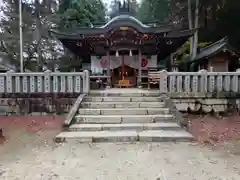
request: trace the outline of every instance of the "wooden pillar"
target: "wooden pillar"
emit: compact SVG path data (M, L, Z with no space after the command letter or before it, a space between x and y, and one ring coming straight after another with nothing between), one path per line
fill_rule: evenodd
M138 77L138 88L142 88L142 64L141 66L142 59L142 55L141 50L139 47L138 56L139 62Z
M107 80L107 84L106 88L111 88L111 78L110 63L110 53L111 52L107 51L107 77L108 75Z
M5 137L3 135L3 129L0 129L0 138L1 138Z
M124 80L125 73L124 64L125 64L124 59L124 55L122 55L122 80Z

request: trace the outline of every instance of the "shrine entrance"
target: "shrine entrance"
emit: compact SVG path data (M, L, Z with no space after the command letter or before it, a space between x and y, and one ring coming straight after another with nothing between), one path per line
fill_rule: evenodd
M119 67L115 69L113 69L112 76L112 83L114 87L137 87L137 76L136 69L133 68L129 66L122 63L123 64Z
M79 27L70 31L63 32L52 30L51 34L61 41L63 45L75 54L75 56L81 58L82 69L87 70L91 70L91 82L100 84L107 88L116 87L137 87L142 88L150 81L148 77L153 74L151 71L155 72L159 70L158 64L170 64L173 62L166 63L169 59L168 57L180 47L194 34L195 30L191 29L185 30L178 29L168 24L164 25L152 24L144 24L130 14L127 8L123 7L117 16L114 17L105 24L100 26L98 25L93 25L93 27Z

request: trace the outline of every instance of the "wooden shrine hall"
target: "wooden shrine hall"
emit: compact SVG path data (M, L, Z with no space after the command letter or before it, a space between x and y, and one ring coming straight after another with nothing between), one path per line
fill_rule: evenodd
M62 42L62 44L76 55L83 59L82 68L90 70L92 74L104 75L107 76L106 86L113 87L140 87L152 84L158 83L159 79L156 72L161 69L167 69L166 61L163 66L158 65L168 57L187 41L189 37L193 35L194 30L185 30L177 29L170 25L144 24L129 13L129 7L125 2L124 5L119 8L119 15L113 18L105 24L101 26L86 27L82 27L72 30L68 30L64 32L52 31L51 32L54 36Z

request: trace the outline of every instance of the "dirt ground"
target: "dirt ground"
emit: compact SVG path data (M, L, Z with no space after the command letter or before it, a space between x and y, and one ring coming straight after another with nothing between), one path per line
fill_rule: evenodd
M240 179L240 140L240 120L238 115L234 115L218 119L208 116L188 116L187 118L191 123L189 130L197 139L198 143L119 143L81 144L75 141L61 144L54 143L52 139L57 133L61 131L61 126L64 118L60 116L4 116L0 117L0 126L3 130L5 137L5 141L0 144L0 179L7 180L71 180L75 179L88 180L111 180L115 179L128 180L155 180L159 177L163 180L205 180L209 179L213 180L226 179L236 180Z
M228 115L224 115L219 117L215 117L210 115L201 116L197 115L187 115L185 116L185 120L189 121L189 129L188 129L194 136L198 141L200 143L208 143L214 146L222 142L232 140L240 140L240 116L237 114L230 114Z

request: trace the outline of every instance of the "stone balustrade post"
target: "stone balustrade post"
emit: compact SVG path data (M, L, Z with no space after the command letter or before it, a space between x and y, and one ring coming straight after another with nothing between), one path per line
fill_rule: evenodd
M6 87L5 91L8 93L13 93L13 86L12 73L14 73L14 71L13 70L9 70L8 72L7 70L6 77Z
M168 84L167 77L168 79L167 75L167 71L165 70L163 70L159 72L160 74L160 78L159 87L160 93L168 93L168 85L167 82Z
M90 90L90 75L88 70L84 70L83 83L83 93L88 93Z
M208 86L207 77L207 70L203 69L202 69L198 72L201 73L200 80L200 92L205 93L207 93Z
M50 93L51 91L51 70L46 70L44 73L44 92L46 93Z

